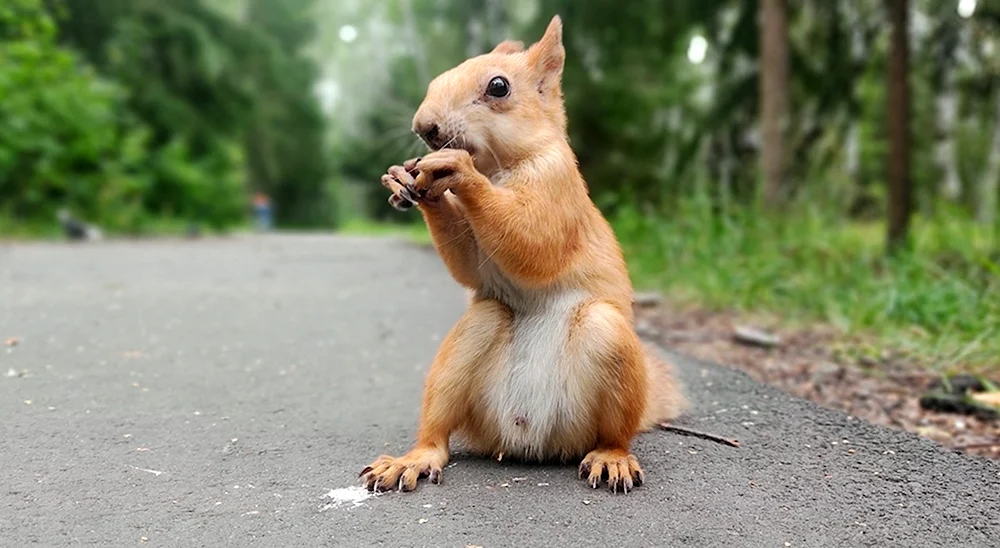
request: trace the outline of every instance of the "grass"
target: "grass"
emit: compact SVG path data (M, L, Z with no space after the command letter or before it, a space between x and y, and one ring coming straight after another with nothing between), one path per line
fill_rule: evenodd
M44 223L36 221L29 222L15 221L3 215L0 215L0 240L13 240L17 241L28 240L54 240L62 237L62 233L56 223Z
M57 222L53 221L16 221L0 214L0 240L13 241L62 241L66 238ZM184 236L189 228L191 222L182 219L160 218L149 218L144 220L137 230L130 232L102 229L103 237L115 238L146 237L155 238ZM244 231L251 228L249 221L231 225L220 231L212 229L205 224L201 224L202 234L225 234Z
M612 220L625 251L636 285L662 289L673 298L711 308L774 314L787 322L826 323L836 326L846 335L872 336L877 344L899 351L933 368L943 370L1000 370L1000 248L992 231L956 217L914 219L912 247L890 260L884 253L884 226L880 223L835 222L817 214L797 212L782 217L780 223L764 215L743 213L715 221L708 209L691 202L669 217L644 215L629 210Z
M413 223L399 224L378 223L360 218L352 218L342 223L338 230L341 234L370 235L391 236L404 238L419 244L432 244L430 235L424 224Z

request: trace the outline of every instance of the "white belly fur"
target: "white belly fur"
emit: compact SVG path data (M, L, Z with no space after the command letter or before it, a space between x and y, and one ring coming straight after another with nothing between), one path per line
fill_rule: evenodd
M482 295L499 299L512 309L513 315L513 338L508 360L495 369L488 396L488 403L492 418L497 421L502 451L511 457L526 459L544 459L557 456L550 440L560 434L575 430L589 422L584 407L587 399L577 379L571 376L572 367L565 363L570 320L577 307L589 298L586 293L575 290L526 290L518 288L488 263L481 270L488 282Z

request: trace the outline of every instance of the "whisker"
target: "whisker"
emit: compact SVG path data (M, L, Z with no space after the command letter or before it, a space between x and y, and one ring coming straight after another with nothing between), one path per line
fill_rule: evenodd
M418 156L421 151L425 149L425 144L419 139L415 139L411 144L407 150L407 158Z
M405 103L400 100L388 96L382 106L391 113L395 113L412 119L413 116L416 110L415 106Z
M491 261L494 256L497 254L500 248L498 245L497 249L495 249L493 253L492 253L488 256L477 266L476 270L479 271L487 262Z
M451 239L443 243L443 245L450 244L460 239L473 231L470 225L467 228L457 235Z
M457 138L461 135L457 135L455 136L454 136L447 142L441 147L442 149L447 148L457 140Z
M413 135L397 129L398 130L387 130L376 136L376 142L379 143L402 140L410 138Z
M420 141L411 132L399 130L394 131L388 131L379 136L375 140L376 146L394 152L404 152L409 149Z
M497 165L497 170L501 170L505 169L498 157L492 148L486 143L482 144L493 157Z
M381 146L380 147L383 157L388 158L390 157L395 158L405 155L411 146L409 143L406 143L397 141L393 143Z

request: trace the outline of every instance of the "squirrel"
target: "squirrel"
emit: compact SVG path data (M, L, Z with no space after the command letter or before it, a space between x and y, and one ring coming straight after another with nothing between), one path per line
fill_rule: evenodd
M629 446L636 435L679 416L688 404L672 367L641 342L634 328L633 290L621 248L610 224L592 201L569 141L561 83L565 57L560 16L554 15L542 38L525 50L523 42L506 40L487 53L470 58L433 79L413 119L413 130L431 150L425 156L390 167L380 181L392 192L389 202L400 210L414 203L423 216L437 252L453 278L469 291L468 307L441 343L426 377L415 445L401 458L382 454L359 474L368 491L413 491L421 478L438 484L450 456L450 437L459 437L473 454L531 462L579 460L578 476L595 489L604 482L615 492L627 492L644 482L644 471Z

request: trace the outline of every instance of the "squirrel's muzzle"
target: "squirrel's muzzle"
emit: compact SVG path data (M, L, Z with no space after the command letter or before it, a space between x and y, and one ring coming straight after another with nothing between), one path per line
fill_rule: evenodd
M428 123L415 124L414 130L425 143L433 150L438 150L443 147L446 141L442 135L439 127L436 123L428 122Z

